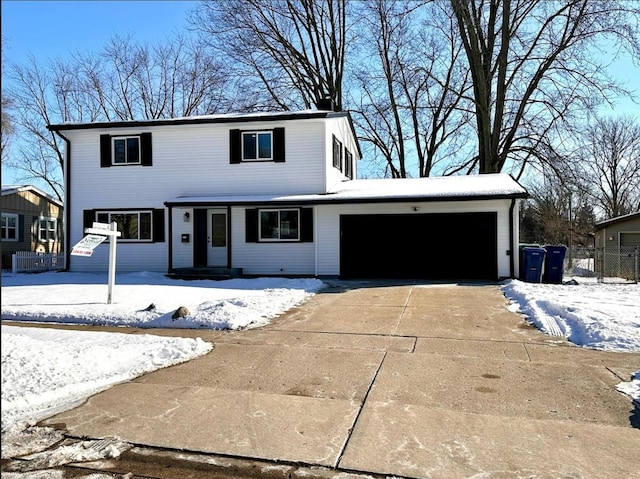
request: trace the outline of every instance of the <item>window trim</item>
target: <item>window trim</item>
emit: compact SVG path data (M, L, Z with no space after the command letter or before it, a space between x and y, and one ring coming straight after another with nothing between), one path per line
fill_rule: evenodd
M241 149L241 162L269 162L274 161L274 134L273 130L247 130L240 133L241 139L240 145ZM248 135L255 135L255 148L256 158L245 158L245 137ZM260 157L260 135L269 135L269 157Z
M54 243L58 241L58 219L53 217L37 217L37 239L39 243ZM52 224L53 228L51 229L42 227L43 222ZM46 238L43 238L43 231L47 233ZM52 238L48 233L52 232Z
M332 144L332 160L333 166L337 169L342 172L343 170L343 146L341 141L334 135L332 135L333 139Z
M113 215L138 215L138 239L130 238L126 238L123 231L121 231L122 235L116 239L118 242L129 243L150 243L154 242L154 218L153 209L132 209L128 210L94 210L94 221L111 224ZM141 239L139 230L141 222L140 217L141 214L149 214L150 220L149 231L150 237ZM108 218L99 218L100 215L104 215L106 214Z
M122 136L110 136L111 144L111 165L114 166L142 165L142 143L140 135L124 135ZM137 142L137 156L138 160L136 162L128 161L129 152L128 141L134 138ZM116 149L115 145L116 141L125 141L124 156L124 162L116 162Z
M344 172L346 177L350 179L353 179L353 156L351 152L349 150L345 148L345 165Z
M11 213L7 213L3 212L1 215L2 219L6 218L5 225L0 225L1 230L2 228L2 233L4 233L4 237L2 237L2 241L13 242L20 242L20 220L18 214ZM15 218L15 227L8 227L8 218ZM15 238L8 238L8 233L9 229L15 229Z
M265 243L271 243L275 242L279 243L288 242L301 242L301 215L300 208L258 208L258 242ZM278 232L279 236L276 238L271 237L267 238L262 238L262 226L261 215L266 212L276 212L278 215ZM295 212L297 217L297 232L295 238L281 238L281 232L282 223L281 214L284 212Z

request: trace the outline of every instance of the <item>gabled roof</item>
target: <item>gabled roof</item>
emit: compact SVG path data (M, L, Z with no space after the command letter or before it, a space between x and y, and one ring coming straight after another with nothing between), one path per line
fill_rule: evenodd
M32 185L1 185L1 192L2 196L13 194L24 191L30 191L36 194L61 207L63 207L63 203L59 200L36 187Z
M264 203L291 204L338 204L384 202L427 201L469 201L474 200L524 198L528 196L527 190L508 174L485 174L481 175L437 177L404 179L366 179L345 181L332 188L325 194L287 195L203 195L183 196L170 199L164 203L168 206L195 206L205 204L227 204L244 205Z
M611 225L626 221L632 219L640 218L640 211L620 216L599 222L595 226L595 230L597 231Z

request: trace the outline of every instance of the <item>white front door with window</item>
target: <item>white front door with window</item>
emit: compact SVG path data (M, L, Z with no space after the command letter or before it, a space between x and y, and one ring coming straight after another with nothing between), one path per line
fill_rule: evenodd
M207 260L208 266L226 267L228 258L228 247L227 209L223 208L207 209L207 249L208 247Z

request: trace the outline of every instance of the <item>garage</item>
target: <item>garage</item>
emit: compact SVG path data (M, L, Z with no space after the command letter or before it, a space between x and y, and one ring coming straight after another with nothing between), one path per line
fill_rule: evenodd
M497 212L470 212L466 213L393 214L340 215L340 277L346 279L391 278L416 279L498 280L497 257Z

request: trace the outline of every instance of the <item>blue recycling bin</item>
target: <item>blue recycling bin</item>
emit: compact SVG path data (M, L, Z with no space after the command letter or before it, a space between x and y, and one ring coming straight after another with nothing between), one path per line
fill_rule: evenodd
M566 247L561 245L556 246L552 245L546 245L544 248L546 252L543 277L543 282L557 284L561 283L563 278L564 262L566 251Z
M537 247L524 247L521 251L521 267L522 275L521 279L526 282L535 283L540 283L542 279L544 261L546 253L545 249Z

